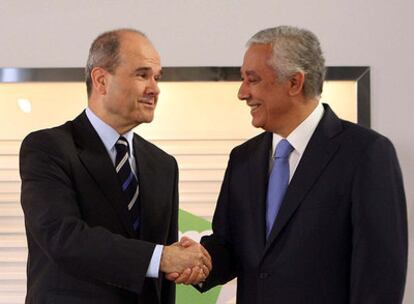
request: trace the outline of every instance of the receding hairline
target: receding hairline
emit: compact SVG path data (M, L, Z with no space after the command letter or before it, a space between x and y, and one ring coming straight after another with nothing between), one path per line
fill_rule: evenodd
M151 48L158 54L158 52L155 48L152 42L146 35L139 32L124 30L123 30L118 33L117 32L119 45L118 54L121 55L121 54L129 45L130 44L124 42L128 40L128 38L132 38L133 39L138 38L138 43L143 46L145 45L150 47Z
M130 36L134 37L138 37L144 41L145 41L152 45L152 43L145 33L141 32L141 31L129 28L120 28L122 29L118 29L104 33L105 34L111 34L115 35L117 40L118 40L119 46L118 53L119 53L124 44L124 41L126 37Z
M119 29L121 30L117 30L113 33L118 36L117 37L119 44L119 49L121 49L123 45L123 43L126 37L137 37L147 42L152 45L152 43L147 36L143 33L139 31L131 29Z
M104 33L104 34L111 33L116 35L133 34L137 35L144 38L148 39L148 38L144 32L135 29L129 28L121 28L119 29L115 29L115 30Z

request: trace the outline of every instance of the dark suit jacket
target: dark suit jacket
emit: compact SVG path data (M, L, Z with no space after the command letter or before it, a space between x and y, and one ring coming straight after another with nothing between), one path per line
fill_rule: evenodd
M137 135L133 139L140 191L139 198L141 219L139 234L134 232L126 207L126 199L122 193L115 169L103 144L84 113L61 126L32 133L23 140L20 155L20 167L22 182L21 202L24 211L29 253L27 269L27 292L26 303L47 304L114 303L175 303L175 286L165 279L150 279L145 277L155 244L169 244L177 240L178 228L178 171L175 159Z
M265 206L272 133L263 133L231 151L230 158L213 220L213 235L202 238L202 243L212 256L213 270L201 289L205 290L238 277L237 303L318 304L378 304L382 303L393 304L401 303L404 289L407 261L407 230L406 207L402 178L395 151L389 140L375 132L349 122L338 119L329 107L325 105L325 113L309 142L291 181L268 241L265 238Z

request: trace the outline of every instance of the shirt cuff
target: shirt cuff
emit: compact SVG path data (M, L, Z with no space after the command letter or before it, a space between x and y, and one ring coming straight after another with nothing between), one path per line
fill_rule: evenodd
M146 277L153 278L158 278L159 276L159 269L161 256L163 249L163 245L156 245L151 258L150 263L147 270Z

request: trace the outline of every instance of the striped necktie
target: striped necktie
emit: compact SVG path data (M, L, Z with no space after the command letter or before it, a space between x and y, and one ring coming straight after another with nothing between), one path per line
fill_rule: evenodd
M134 231L137 231L139 227L139 208L138 199L139 189L137 180L134 174L131 169L129 161L129 147L128 142L125 138L121 136L115 144L116 152L117 150L115 164L116 172L120 181L123 193L125 193L125 197L127 198L127 207L132 220L133 226Z

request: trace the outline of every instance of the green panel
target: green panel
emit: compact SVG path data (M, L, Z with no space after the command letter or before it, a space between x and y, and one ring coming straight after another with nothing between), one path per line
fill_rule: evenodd
M176 304L212 304L216 303L218 297L221 289L221 287L216 287L202 294L195 289L194 287L185 285L177 285L176 296Z
M181 232L185 232L191 230L199 232L202 232L207 230L211 230L211 223L208 221L200 217L194 215L188 212L181 209L179 211L179 229Z

